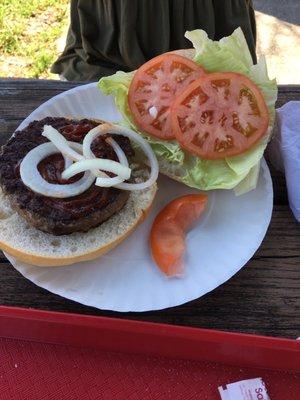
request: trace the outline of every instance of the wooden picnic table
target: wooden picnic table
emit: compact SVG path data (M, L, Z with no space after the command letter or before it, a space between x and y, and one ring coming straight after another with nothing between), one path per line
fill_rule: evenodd
M198 299L181 306L159 311L143 313L120 313L97 310L60 297L34 285L13 268L0 251L0 305L6 305L69 312L126 318L224 330L294 338L300 336L300 228L289 209L284 176L271 167L274 189L274 208L271 223L265 238L260 248L244 268L228 281L213 291ZM57 94L83 83L40 80L0 79L0 146L6 141L24 118L42 103ZM279 87L278 107L291 100L300 100L300 86L285 85Z

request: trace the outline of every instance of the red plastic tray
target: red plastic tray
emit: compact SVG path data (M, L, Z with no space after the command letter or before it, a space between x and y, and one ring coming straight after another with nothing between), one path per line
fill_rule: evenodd
M126 320L7 307L0 307L0 399L60 400L69 399L111 399L118 400L189 399L214 400L220 399L217 388L222 385L239 380L260 377L265 381L271 400L300 400L300 343L295 340L280 339L251 335L231 333Z

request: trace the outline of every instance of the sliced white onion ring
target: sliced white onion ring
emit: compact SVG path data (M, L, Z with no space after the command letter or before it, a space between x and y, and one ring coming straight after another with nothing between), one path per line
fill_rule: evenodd
M116 125L106 123L98 126L94 128L84 137L83 144L83 154L85 157L92 158L93 154L91 150L91 145L94 140L100 135L104 135L108 133L113 134L124 136L137 143L143 151L148 157L151 171L150 176L145 182L139 183L129 183L123 182L114 186L118 188L124 190L142 190L152 185L157 179L159 171L158 163L155 155L150 146L145 139L135 132L127 128Z
M42 134L45 137L47 137L49 141L53 143L56 148L64 155L71 159L71 160L76 161L84 160L84 156L75 151L70 147L70 143L76 143L67 141L65 137L56 129L49 125L45 125Z
M130 178L131 172L130 168L120 164L120 163L112 160L95 158L96 159L88 159L77 162L73 164L62 173L62 179L68 179L84 171L96 169L105 170L103 171L111 172L119 176L125 180Z
M66 184L53 184L48 182L43 178L38 170L38 164L45 158L60 151L52 143L47 142L36 147L27 153L20 165L20 175L23 183L33 191L48 197L63 198L72 197L80 194L84 192L93 184L95 177L90 173L85 173L83 177L74 183ZM67 144L76 150L82 151L82 147L79 143L69 142ZM68 159L64 156L65 160L65 166L71 166L72 161Z
M68 146L72 149L79 153L79 155L82 155L83 149L83 148L82 144L75 142L68 142ZM73 164L73 160L69 158L69 157L62 153L61 154L65 161L65 165L64 169L66 169ZM57 149L57 153L60 153L60 151L54 143L52 143L56 148Z
M108 187L120 183L125 180L117 176L112 178L108 176L105 172L96 169L90 170L95 176L100 178L98 181L98 186L102 186ZM114 139L109 137L105 141L110 144L113 148L116 153L120 163L128 167L128 162L125 154L117 143ZM92 140L91 142L87 141L83 141L83 156L87 159L92 159L96 158L96 157L91 149ZM96 128L93 128L89 133L93 131Z
M129 165L127 158L124 152L120 146L113 138L110 137L106 139L106 142L110 144L114 150L117 156L120 163L128 167Z
M98 177L96 180L96 184L97 186L106 187L111 187L121 183L125 181L123 180L126 180L119 176L113 177L109 177L108 175L101 171L96 170L92 170L92 173ZM125 154L121 148L116 141L112 138L108 138L107 137L106 142L110 144L114 150L117 156L119 161L122 165L129 166L128 161ZM96 171L97 175L95 173ZM102 174L101 176L99 175Z
M96 170L92 170L92 173L97 177L96 182L97 186L107 187L111 187L122 183L125 179L118 176L114 177L110 177L102 171ZM88 139L84 138L83 143L83 155L87 158L96 158L92 150L91 149L91 145L95 138L102 135L97 126L90 131L87 136L89 135ZM121 148L113 138L109 137L106 140L113 148L116 153L120 163L128 167L128 161L125 154Z

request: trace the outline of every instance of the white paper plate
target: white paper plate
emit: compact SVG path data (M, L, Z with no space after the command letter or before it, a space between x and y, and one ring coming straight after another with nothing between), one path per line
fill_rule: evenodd
M159 190L152 212L149 217L133 234L114 250L101 258L69 267L51 268L41 268L22 263L7 255L8 259L21 274L36 284L52 292L81 303L103 309L122 311L147 311L176 306L197 298L216 288L237 273L253 255L263 240L271 218L273 199L272 183L268 168L264 160L263 161L257 189L237 198L232 191L221 190L210 192L210 200L209 207L197 226L188 234L187 241L188 252L185 260L186 272L183 278L167 279L157 270L151 259L148 246L148 235L154 217L164 204L181 195L196 192L196 191L164 177L159 178ZM20 125L20 129L26 126L30 121L48 116L77 116L91 117L114 121L120 120L120 116L115 107L112 98L103 96L94 84L88 84L63 93L53 98L39 107Z

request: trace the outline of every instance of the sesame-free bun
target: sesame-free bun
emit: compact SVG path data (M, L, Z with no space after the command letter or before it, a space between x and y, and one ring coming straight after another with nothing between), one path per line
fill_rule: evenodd
M7 198L0 188L0 249L15 257L19 260L33 265L42 266L60 266L73 264L81 261L92 260L106 253L115 247L127 237L144 219L147 215L154 199L157 187L155 184L150 187L142 191L133 191L122 210L111 217L99 226L84 233L78 232L67 235L57 236L43 232L29 225L17 212L13 211Z

